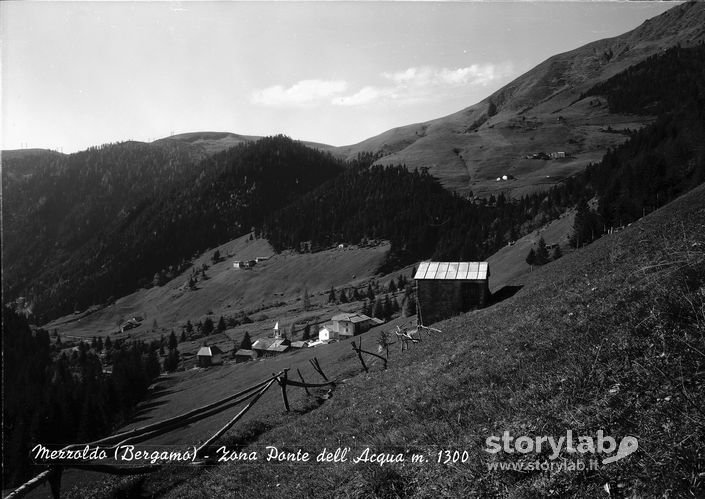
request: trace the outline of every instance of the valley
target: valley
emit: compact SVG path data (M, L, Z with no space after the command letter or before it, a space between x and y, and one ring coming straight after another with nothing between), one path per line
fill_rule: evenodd
M705 3L684 2L628 32L555 55L477 103L448 116L397 128L342 148L288 137L199 130L147 142L117 142L66 155L45 149L2 151L3 291L3 352L5 389L3 480L15 487L43 470L67 498L170 497L701 497L705 492L705 157ZM146 437L145 450L193 449L223 429L214 447L260 456L276 446L281 461L171 463L133 476L129 469L94 466L39 466L28 457L35 443L57 448L127 431L124 442L141 429L211 405L260 383L272 388L250 400L251 408L233 427L225 426L241 408L169 423ZM522 449L522 444L555 440L567 433L623 442L610 449ZM307 80L305 84L271 87L257 98L299 99L306 88L336 96L346 84ZM379 461L337 459L305 464L297 456L324 450L376 455ZM510 433L517 447L487 449ZM27 497L53 497L49 487L37 487ZM549 471L536 466L560 461L567 466ZM430 306L440 319L424 321Z

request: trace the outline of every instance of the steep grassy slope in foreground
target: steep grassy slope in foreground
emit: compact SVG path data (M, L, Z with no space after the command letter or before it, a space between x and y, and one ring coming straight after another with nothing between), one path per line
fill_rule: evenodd
M437 325L443 332L405 352L393 351L389 371L356 376L337 388L334 397L319 408L302 415L290 414L287 423L262 434L250 448L264 454L267 444L295 452L300 448L316 454L324 448L351 447L353 457L368 445L374 452L404 452L408 461L402 464L351 463L311 464L240 463L209 469L184 482L175 467L171 487L164 484L165 475L150 477L145 484L160 483L151 491L166 497L445 497L492 496L525 497L558 496L599 497L609 488L612 496L700 496L704 493L705 405L705 188L700 187L626 229L533 272L523 290L510 299L484 310L453 318ZM487 463L545 460L549 454L488 454L484 450L488 436L514 435L565 437L567 431L596 438L598 429L618 440L628 435L638 437L639 449L633 455L591 471L523 472L488 470ZM448 466L435 463L437 450L468 450L468 461ZM410 463L411 452L424 453L431 460L421 465ZM601 456L568 454L563 449L561 458L580 461ZM230 443L244 436L233 430Z

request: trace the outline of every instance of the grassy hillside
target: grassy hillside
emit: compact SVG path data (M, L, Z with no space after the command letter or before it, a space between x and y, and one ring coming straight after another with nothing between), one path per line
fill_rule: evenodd
M230 431L226 444L245 443L262 454L268 444L295 452L300 448L315 454L324 448L350 447L358 454L365 446L379 452L423 453L431 460L424 463L379 464L368 463L308 464L240 463L199 470L176 467L145 479L137 478L114 481L121 490L164 497L333 497L441 497L496 496L505 497L570 496L580 497L615 496L698 496L705 493L702 477L705 434L705 256L705 188L700 187L626 228L531 273L522 291L502 303L436 324L443 331L402 353L392 350L390 369L349 377L335 389L334 396L321 404L304 396L293 401L293 412L285 415L275 395L250 422ZM621 460L589 471L523 472L488 470L488 463L514 463L537 460L536 454L485 453L486 438L508 431L515 435L564 437L567 430L594 438L598 429L618 440L629 435L638 438L639 451ZM467 462L448 465L435 463L437 452L442 449L468 451ZM74 492L72 497L99 497L109 490L103 485ZM290 360L284 356L266 367L273 371ZM354 360L349 352L329 368ZM242 376L221 370L222 376L235 381ZM373 349L375 340L367 336L362 344ZM585 460L562 451L562 458ZM289 365L299 365L293 356Z
M186 267L193 255L249 232L269 213L290 203L299 196L338 174L344 168L341 161L282 136L244 143L195 163L189 146L173 141L158 145L131 143L110 145L64 156L34 156L25 160L39 162L31 175L14 178L3 172L4 190L3 202L4 230L8 243L3 247L4 291L10 301L21 296L38 321L43 322L74 311L105 303L143 287L169 279Z
M532 248L536 249L541 237L547 245L558 244L564 254L570 251L569 241L574 221L574 212L566 212L566 213L556 220L539 229L530 233L499 250L487 259L491 268L490 283L490 291L494 293L501 290L505 286L513 286L522 285L531 269L525 259Z
M598 161L607 150L625 141L625 135L612 131L639 128L653 121L653 116L609 110L603 98L580 99L583 92L653 55L678 44L684 47L696 45L704 39L705 6L700 2L685 2L623 35L594 42L548 59L482 101L456 113L426 122L393 129L341 150L352 157L361 151L381 152L386 155L377 162L383 164L405 164L411 169L425 167L447 188L463 194L470 192L484 196L501 192L516 198L560 182L568 176L583 170L589 163ZM569 153L570 157L557 161L527 160L525 156L540 151ZM504 174L516 177L512 182L496 183L495 179Z
M350 248L346 250L329 250L314 254L274 253L273 248L263 239L252 239L246 235L201 254L188 269L163 285L139 290L117 300L111 305L81 314L64 316L44 325L49 332L55 329L65 338L103 336L110 334L113 339L122 337L157 338L173 329L179 332L188 319L194 323L208 316L217 322L219 316L232 316L239 312L247 313L255 323L236 330L229 336L240 339L246 328L252 334L256 331L268 331L281 316L296 317L301 315L301 299L306 289L311 296L312 304L325 310L325 300L331 286L338 287L364 281L373 277L389 251L389 245L384 244L371 248ZM116 334L117 324L135 316L144 318L143 326L122 334ZM254 259L258 257L272 257L249 270L235 270L232 261ZM194 269L199 269L208 264L207 279L199 279L195 289L188 289L187 281ZM214 264L210 258L216 250L224 257L220 262Z

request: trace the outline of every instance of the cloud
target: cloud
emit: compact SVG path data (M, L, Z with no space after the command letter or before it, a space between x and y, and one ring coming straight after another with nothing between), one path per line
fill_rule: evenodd
M393 89L370 86L366 86L355 93L348 96L343 96L337 97L332 100L332 104L342 106L354 106L368 104L379 100L385 97L393 97Z
M304 107L317 105L330 102L331 98L340 94L346 91L348 87L347 82L340 80L328 80L313 79L309 80L302 80L287 88L281 85L277 85L253 92L252 97L252 102L260 105L274 107Z
M513 74L513 66L507 62L502 64L474 64L468 67L456 68L439 68L431 66L412 67L396 72L385 72L380 75L388 84L376 86L366 86L352 94L336 96L331 102L336 105L345 106L363 105L379 102L394 102L404 104L414 102L430 101L444 98L451 94L470 90L480 86L487 86L497 81L502 80Z
M445 68L437 68L430 66L412 67L405 70L393 73L382 73L384 78L399 86L420 88L425 87L449 87L469 85L486 85L511 74L513 70L510 63L502 64L486 64L482 65L476 64L466 67L453 69Z
M429 102L463 94L505 79L513 74L513 67L509 62L500 64L475 64L460 68L440 68L432 66L411 67L397 72L383 72L379 76L383 82L379 85L367 85L355 90L349 90L350 85L345 80L326 80L318 79L302 80L288 87L277 85L253 92L252 102L259 105L271 107L312 107L326 105L345 106L349 107L383 103L407 104L422 102Z

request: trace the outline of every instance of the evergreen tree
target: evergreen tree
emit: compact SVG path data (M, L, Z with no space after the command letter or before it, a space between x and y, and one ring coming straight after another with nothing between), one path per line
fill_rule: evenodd
M170 350L177 348L178 342L175 334L173 330L172 330L170 335L169 337L168 346Z
M153 379L160 375L161 370L161 366L155 350L151 350L147 357L145 369L149 379Z
M384 320L389 320L391 317L393 312L391 302L388 294L385 294L382 309L384 316Z
M311 335L311 328L310 324L306 324L306 325L303 331L302 340L304 340L305 341L310 339Z
M177 348L173 349L170 349L167 357L164 362L164 369L168 372L173 372L177 370L179 365L179 352Z
M201 331L203 335L210 335L214 330L214 325L213 320L209 317L207 317L204 322Z
M535 255L535 265L543 265L549 262L549 254L543 237L541 237L538 242L538 246Z
M581 199L576 208L576 213L573 226L573 231L570 240L571 245L576 248L589 243L592 241L592 236L594 233L594 228L592 222L592 218L590 210L585 199Z
M406 284L406 279L404 275L403 274L399 274L397 280L397 289L399 289L400 290L405 288Z
M557 260L563 256L560 246L561 245L556 245L556 246L554 249L552 256L553 261Z
M385 314L384 305L382 300L379 296L375 301L373 311L373 315L371 316L378 318L385 318Z
M400 306L398 301L396 297L391 298L392 314L393 315L399 312L400 310Z
M223 316L220 316L220 318L217 325L216 332L221 333L226 330L226 325Z
M240 344L240 349L250 350L252 347L252 343L251 338L249 334L250 333L246 331Z
M406 288L404 303L405 308L404 309L404 316L409 317L416 315L417 311L416 298L415 292L412 291L410 287Z
M328 298L328 303L335 303L336 301L336 294L335 290L333 286L331 286L331 287Z
M536 263L536 254L535 249L531 248L526 258L526 263L530 265L530 270L533 270L533 267Z

